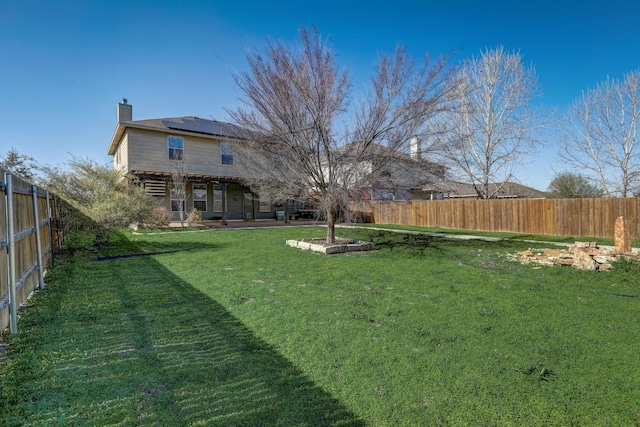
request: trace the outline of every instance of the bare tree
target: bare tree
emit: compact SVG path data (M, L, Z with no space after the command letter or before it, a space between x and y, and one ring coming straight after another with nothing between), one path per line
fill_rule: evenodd
M186 186L188 179L185 167L185 160L181 157L170 161L168 165L171 175L170 199L171 201L171 210L178 212L181 228L184 228L184 224L186 219L186 205L187 193Z
M640 118L640 69L625 75L622 80L608 79L585 93L570 106L569 121L571 128L564 137L561 155L564 159L584 173L596 178L608 197L626 197L640 193L640 138L638 134L638 122Z
M413 61L400 46L393 57L382 56L369 87L353 96L348 72L338 70L330 45L324 42L316 28L311 32L301 28L299 47L291 48L280 42L269 42L266 54L250 53L247 57L250 70L235 77L243 96L244 107L230 113L235 122L248 131L243 155L255 178L275 184L269 188L286 188L288 194L315 199L327 222L327 243L335 241L335 222L348 201L358 197L370 184L376 170L386 163L376 151L378 147L385 147L385 157L389 159L401 152L408 152L409 139L418 133L423 123L443 107L447 96L453 87L444 84L450 73L444 58L432 63L427 55L422 65Z
M449 174L461 180L470 181L479 197L485 199L494 197L501 189L504 184L515 179L517 168L527 156L533 154L541 143L536 132L549 124L550 114L535 108L531 108L531 102L541 95L535 70L523 64L521 55L516 52L510 53L501 47L491 50L486 50L478 57L472 57L464 62L459 69L459 81L456 86L457 96L453 97L452 104L446 113L430 124L434 137L438 139L444 156L451 167Z

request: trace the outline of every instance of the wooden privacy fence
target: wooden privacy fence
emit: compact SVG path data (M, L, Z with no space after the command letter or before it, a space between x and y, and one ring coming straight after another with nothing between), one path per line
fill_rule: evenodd
M9 327L12 334L17 333L17 309L36 288L43 289L45 267L52 259L54 251L54 240L52 224L52 202L47 191L0 170L0 178L4 178L0 185L0 248L2 252L0 258L0 330Z
M489 200L468 199L462 200L414 201L375 201L353 202L350 207L351 211L359 214L365 221L382 224L395 224L483 231L510 232L527 234L586 237L596 237L613 238L615 219L622 215L628 225L632 238L640 238L640 198L587 198L583 199L511 199Z

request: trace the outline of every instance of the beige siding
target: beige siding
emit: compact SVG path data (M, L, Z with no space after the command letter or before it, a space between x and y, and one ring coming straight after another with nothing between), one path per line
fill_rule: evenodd
M123 171L129 171L129 144L128 135L125 134L123 138L116 151L116 155L114 157L114 168L119 169Z
M163 133L145 130L135 129L128 129L125 135L128 135L129 141L128 148L129 166L129 170L142 170L164 172L169 172L167 156L168 149L166 135Z
M221 164L220 141L207 138L138 129L128 129L123 140L128 138L128 145L126 150L128 154L128 170L154 171L170 173L170 161L168 157L167 135L174 135L182 137L184 141L184 150L185 172L191 174L198 174L228 176L240 176L238 162L234 160L234 165L230 166Z
M184 159L187 173L204 174L214 174L216 162L219 166L220 160L215 156L219 151L219 142L208 139L200 138L196 138L188 136L184 136Z

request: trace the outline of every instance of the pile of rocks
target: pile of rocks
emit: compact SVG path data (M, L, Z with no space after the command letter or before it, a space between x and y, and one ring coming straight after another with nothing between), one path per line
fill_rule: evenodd
M533 262L543 265L555 265L570 266L577 269L586 270L606 271L611 269L611 262L615 261L619 256L633 259L640 260L640 255L638 252L616 253L615 250L600 247L594 242L576 242L567 249L532 249L512 254L509 258L518 260L523 263L529 263Z
M550 249L538 249L525 251L510 255L510 259L518 259L523 263L535 262L544 265L558 265L571 266L578 269L585 270L607 271L611 269L611 262L622 256L628 259L632 259L640 261L640 251L633 249L631 245L631 236L628 223L623 216L619 216L616 220L614 226L614 247L611 249L601 248L594 242L577 242L566 250Z

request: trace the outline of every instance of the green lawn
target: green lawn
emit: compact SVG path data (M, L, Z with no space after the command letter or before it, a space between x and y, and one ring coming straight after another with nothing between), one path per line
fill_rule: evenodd
M608 273L584 272L562 267L538 267L509 261L504 254L528 248L533 244L509 240L492 243L395 234L374 230L337 230L341 234L376 241L377 252L329 257L284 246L285 239L322 236L323 228L280 228L257 230L238 230L117 236L107 255L148 254L97 261L98 253L69 252L47 278L48 288L36 294L20 315L18 336L4 337L10 347L0 365L0 425L157 426L174 425L253 426L596 425L636 425L640 424L640 265L621 261Z

